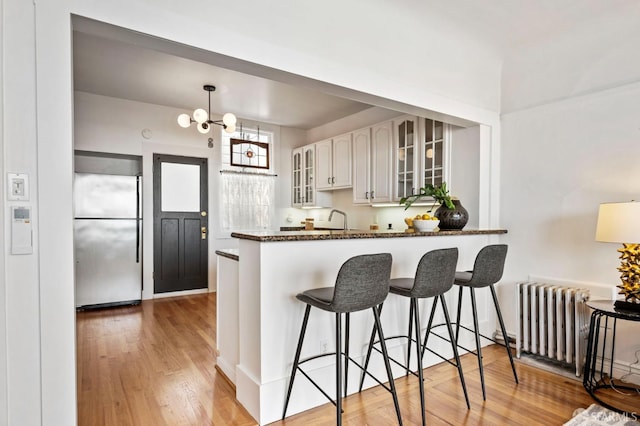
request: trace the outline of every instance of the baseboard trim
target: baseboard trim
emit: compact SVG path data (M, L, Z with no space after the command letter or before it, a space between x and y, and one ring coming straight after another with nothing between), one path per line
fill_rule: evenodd
M231 380L220 367L220 366L216 364L215 367L215 368L217 372L232 388L235 394L236 390L236 386Z

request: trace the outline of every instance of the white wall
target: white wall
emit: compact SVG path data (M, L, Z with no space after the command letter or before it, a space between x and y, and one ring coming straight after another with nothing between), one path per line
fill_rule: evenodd
M448 185L451 190L451 195L456 196L460 199L461 203L469 213L469 220L466 226L469 229L479 228L480 219L479 216L480 209L479 205L480 185L480 130L479 126L465 128L453 127L451 137L451 176Z
M290 1L273 4L251 2L191 1L176 3L147 0L55 0L33 3L16 0L2 0L3 12L11 17L3 20L3 77L4 171L23 169L32 177L32 203L35 214L35 254L20 260L6 255L3 282L6 299L8 424L74 424L76 420L75 391L72 212L73 104L71 38L71 12L133 30L344 87L497 127L498 123L500 60L484 52L483 46L457 33L453 25L446 26L413 3L402 6L384 1L346 3L336 0L312 4ZM498 194L497 181L490 177L488 183L492 195ZM416 43L433 55L415 55ZM488 144L497 146L498 140L493 133ZM330 22L341 31L329 31L326 22ZM438 57L438 67L429 66L432 57ZM220 12L243 19L224 19ZM481 175L490 176L482 164ZM4 248L9 247L5 231Z
M2 218L10 218L10 207L19 205L32 207L34 239L34 255L10 255L10 220L3 220L2 231L3 236L2 271L0 290L0 323L2 327L0 349L0 425L15 424L38 424L40 420L40 323L39 258L38 232L40 225L38 219L38 168L35 162L37 146L36 141L36 121L28 118L36 115L35 54L33 44L35 39L33 16L34 6L29 2L2 1L2 15L2 66L2 133L3 147L1 155L2 187ZM28 173L31 183L30 199L24 202L6 201L6 176L8 172ZM17 40L31 47L23 50ZM68 328L63 334L73 333L73 329ZM71 363L74 355L70 354Z
M514 291L510 285L533 275L574 282L594 283L612 288L619 283L617 245L594 241L598 207L603 202L637 200L640 194L640 172L638 168L640 127L640 57L634 53L640 40L640 28L637 24L640 6L636 3L627 14L605 14L598 20L552 40L522 49L506 59L503 72L503 98L501 173L501 223L510 231L504 239L510 246L504 281L500 294L510 331L515 332ZM635 362L635 351L640 348L636 338L625 338L625 330L617 336L616 357L622 364Z

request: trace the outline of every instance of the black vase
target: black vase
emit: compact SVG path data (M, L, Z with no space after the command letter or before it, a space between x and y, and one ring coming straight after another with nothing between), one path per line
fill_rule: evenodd
M439 226L440 230L460 230L467 224L469 216L468 217L468 212L461 204L459 200L452 200L455 209L449 209L444 203L436 210L435 215L440 221Z

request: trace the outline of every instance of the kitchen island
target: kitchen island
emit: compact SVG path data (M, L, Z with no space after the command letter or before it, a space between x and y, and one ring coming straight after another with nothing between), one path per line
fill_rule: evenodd
M219 344L220 357L225 362L229 378L236 384L236 398L260 424L268 424L281 418L284 399L305 306L295 298L295 294L311 288L333 286L340 266L349 258L356 255L387 252L393 255L392 277L413 277L418 262L424 253L433 249L455 247L459 249L458 269L471 269L477 252L485 245L499 242L500 235L508 231L498 229L429 232L419 233L399 231L305 231L283 232L279 231L232 233L239 241L237 269L237 293L223 292L218 294L218 306L237 307L237 316L228 315L229 321L237 317L238 324L225 324L225 318L219 318L218 329L237 329L237 355L225 353L225 344ZM333 350L334 315L312 309L301 358ZM409 307L407 299L389 295L381 319L386 336L406 334ZM358 361L362 361L373 323L370 312L359 312L351 315L351 356ZM305 378L301 377L295 383L287 415L291 415L328 402ZM333 357L326 357L306 366L316 381L331 393L334 377ZM489 336L496 327L492 309L486 309L490 296L478 291L478 303L481 329ZM389 343L390 355L404 359L405 342L398 338ZM449 344L433 337L429 347L453 358ZM350 368L348 394L357 392L360 373L357 368ZM386 378L381 357L373 356L370 371L378 377ZM420 306L422 327L426 326L432 300L422 300ZM450 312L454 312L457 299L450 291L447 296ZM424 361L425 367L441 361L437 357L427 354ZM473 336L463 336L462 344L473 345ZM226 277L224 269L230 262L222 261L220 275ZM372 379L366 379L365 387L376 385ZM462 323L471 323L471 318L463 314ZM398 377L402 371L396 367L393 375ZM221 283L228 290L230 283ZM235 371L228 369L235 364Z

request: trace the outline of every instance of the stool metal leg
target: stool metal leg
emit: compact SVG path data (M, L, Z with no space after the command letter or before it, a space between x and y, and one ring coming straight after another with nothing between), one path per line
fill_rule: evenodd
M422 425L425 426L426 422L425 417L425 403L424 386L423 369L421 348L418 342L420 341L420 323L418 302L416 298L411 298L411 305L413 314L413 318L415 330L417 363L418 373L418 377L420 400L422 421ZM410 335L409 334L409 343L414 336ZM407 363L407 369L410 367ZM410 322L411 324L411 317Z
M506 350L509 357L510 362L516 384L519 383L514 363L511 351L509 345L505 327L501 313L496 293L493 285L489 285L490 288L495 307L501 330L505 344Z
M344 380L344 396L347 397L348 380L349 358L349 347L350 325L350 313L347 312L345 315L346 319L345 324L345 357Z
M382 329L378 309L372 308L374 316L375 326L376 329L380 338L380 343L386 370L392 395L397 416L399 425L402 426L402 421L399 404L396 391L394 380L392 373L387 350L386 344L383 333Z
M295 357L289 384L286 396L285 403L283 411L282 419L286 418L286 413L295 377L298 367L300 356L302 346L308 322L311 305L306 305L303 321L300 334L298 341Z
M342 426L342 385L341 381L342 375L342 336L341 313L336 313L336 426Z
M470 404L463 373L459 355L456 344L451 321L445 299L443 294L434 298L433 306L431 312L422 346L422 356L427 348L427 343L437 306L438 298L442 305L446 323L453 352L456 363L455 364L458 370L459 376L463 390L467 407L470 409Z
M423 357L427 346L428 338L430 334L431 329L437 306L438 298L439 297L435 297L433 303L426 330L424 339L421 348L421 356Z
M456 362L457 367L466 402L468 409L470 409L470 404L466 386L463 373L457 346L454 341L453 331L447 307L445 300L444 295L439 295L442 305L449 334L450 339L452 343L452 348ZM426 345L426 338L425 340L425 347ZM434 308L435 306L435 300L434 302Z
M412 331L414 322L413 321L415 311L414 310L414 304L413 299L410 299L410 306L408 332L407 336L408 336L407 356L406 359L406 370L405 375L408 377L409 373L411 354L412 339L413 333ZM416 344L420 341L416 338ZM415 333L418 334L420 333Z
M486 394L484 378L483 364L481 347L479 329L477 311L476 301L474 289L471 286L470 289L472 305L472 309L474 325L474 332L476 343L476 347L478 362L479 370L481 379L481 383L483 396L483 400L486 400Z
M459 286L458 291L458 299L457 310L456 323L455 342L457 346L458 344L458 340L460 328L461 315L461 311L463 295L463 288Z
M363 383L365 378L365 371L367 371L368 366L373 348L374 343L377 329L376 330L375 323L372 330L367 353L361 374L361 377L359 387L359 392L361 392L363 387ZM377 308L373 308L378 310L378 315L380 315L382 310L383 304L380 304Z

